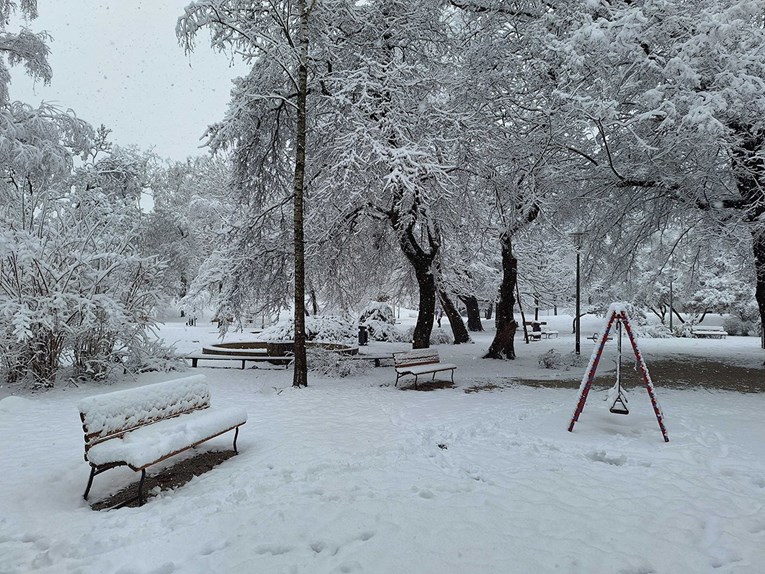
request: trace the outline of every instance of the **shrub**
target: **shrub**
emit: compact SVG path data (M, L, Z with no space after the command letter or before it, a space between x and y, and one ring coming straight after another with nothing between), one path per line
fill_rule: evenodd
M355 325L339 317L333 316L312 316L306 318L306 340L321 342L335 342L352 343L357 340L357 331ZM290 319L285 322L268 328L262 331L258 338L267 341L287 341L294 340L294 320Z
M671 338L675 336L671 330L666 326L661 324L655 325L645 324L647 325L639 325L634 328L634 332L637 337L650 338Z
M449 344L453 344L453 337L441 328L434 328L431 332L429 341L430 345ZM411 327L404 332L403 332L401 342L411 342L413 339L414 327Z
M545 369L554 369L569 370L573 367L583 367L586 359L584 357L573 352L563 355L554 349L551 348L546 352L542 354L538 357L538 363L540 368Z
M338 353L323 349L317 348L312 348L307 350L307 360L309 370L328 376L342 378L362 374L367 371L370 367L367 361L354 360Z
M723 323L723 327L728 334L733 335L744 335L748 333L749 330L745 331L744 322L738 317L731 315L729 315L724 318Z

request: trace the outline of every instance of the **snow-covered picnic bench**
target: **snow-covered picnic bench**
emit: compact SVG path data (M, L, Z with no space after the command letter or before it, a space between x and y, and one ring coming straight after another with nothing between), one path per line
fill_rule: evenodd
M707 326L695 325L691 327L692 337L697 338L709 337L712 338L726 338L728 334L722 326Z
M191 361L192 368L196 368L199 361L241 361L241 370L244 370L246 362L262 363L265 362L275 365L282 365L288 368L294 362L294 357L290 356L274 356L251 354L244 355L232 354L213 354L201 352L202 353L193 353L187 354L184 358Z
M397 386L399 379L407 375L411 375L415 377L415 389L420 375L432 373L434 380L436 373L444 371L451 371L451 379L453 384L453 375L456 365L449 363L441 363L439 356L438 351L433 349L421 349L412 351L393 353L395 371L397 376L395 385Z
M534 321L526 321L524 324L528 327L533 328L528 333L530 340L538 341L543 338L548 339L552 337L559 337L559 331L546 328L547 322L543 321Z
M233 449L237 452L236 443L240 426L247 421L247 413L240 407L213 409L210 404L210 393L203 374L140 387L93 396L81 400L78 405L85 437L85 459L92 468L84 496L87 500L95 475L119 466L127 466L136 472L141 470L141 477L136 497L141 505L144 501L143 488L147 468L231 430L235 430Z

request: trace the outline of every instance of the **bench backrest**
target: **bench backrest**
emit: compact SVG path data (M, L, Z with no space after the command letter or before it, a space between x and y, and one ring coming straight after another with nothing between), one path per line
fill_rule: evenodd
M78 406L85 436L85 454L94 445L109 439L119 437L130 431L163 419L174 417L210 406L210 392L203 375L197 375L160 383L89 397L81 400Z
M692 330L697 331L715 331L724 332L724 327L722 326L708 326L696 325L692 327Z
M434 349L421 349L413 351L393 353L395 367L402 367L429 364L438 363L440 362L438 351Z

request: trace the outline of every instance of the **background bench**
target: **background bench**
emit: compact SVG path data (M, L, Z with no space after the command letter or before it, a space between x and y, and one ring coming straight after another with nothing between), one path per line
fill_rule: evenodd
M726 338L728 334L722 326L705 326L695 325L691 327L692 337L697 338L709 337L712 338Z
M85 460L89 462L92 471L83 497L87 500L94 476L117 466L126 466L142 473L137 496L123 503L124 505L137 498L140 504L144 503L143 486L147 468L235 428L233 447L235 453L239 427L247 421L246 412L239 407L216 409L210 408L210 392L203 375L197 375L132 389L103 394L83 399L78 405L85 438Z
M419 375L432 373L434 380L436 372L447 371L451 371L451 379L453 384L453 373L456 365L448 363L441 363L439 356L438 351L433 349L421 349L413 351L394 353L393 356L395 369L397 374L396 383L396 387L400 378L407 375L411 375L415 377L415 388L416 388Z
M197 368L199 360L208 361L221 361L225 360L232 361L241 361L241 370L245 369L246 362L267 362L276 365L282 365L288 368L292 363L295 358L288 356L274 356L250 354L246 355L227 354L192 353L185 356L184 358L191 361L192 368Z
M527 327L531 327L531 331L527 331L530 340L538 341L543 338L548 339L554 336L556 339L559 335L559 331L546 328L547 322L545 321L527 321L523 323Z

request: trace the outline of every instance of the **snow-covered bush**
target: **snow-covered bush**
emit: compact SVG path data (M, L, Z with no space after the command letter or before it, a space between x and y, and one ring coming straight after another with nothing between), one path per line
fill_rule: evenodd
M671 330L667 326L660 324L647 324L645 325L639 325L633 328L634 333L637 337L648 338L671 338L675 336Z
M357 327L352 323L337 316L311 316L306 318L306 340L320 342L335 342L352 343L357 340ZM290 319L282 323L266 328L259 334L258 339L266 341L289 341L294 340L294 320Z
M732 315L728 315L723 321L723 327L726 332L731 335L744 335L748 334L748 331L745 331L744 323L740 318Z
M582 356L572 352L564 355L552 348L538 357L538 363L540 368L544 369L569 370L573 367L584 367L586 359Z
M449 344L453 344L453 337L446 331L440 328L434 328L431 332L429 341L430 345ZM402 332L402 336L400 342L412 342L415 327L413 326Z
M154 372L165 372L183 370L186 366L185 361L177 355L176 350L173 345L169 345L163 340L159 340L145 333L143 336L134 337L120 350L124 355L123 364L124 368L133 373Z
M363 324L369 320L375 320L391 324L395 324L395 314L393 309L388 303L377 301L370 301L362 311L359 317L359 324Z
M319 348L314 347L307 349L307 360L309 370L328 376L341 378L363 374L371 367L367 361L354 360L342 354Z
M391 306L384 302L374 301L370 301L360 315L358 322L360 326L366 327L370 340L394 342L401 340L403 335L395 326L395 314Z

